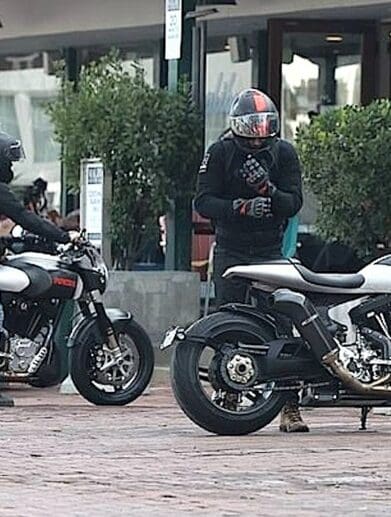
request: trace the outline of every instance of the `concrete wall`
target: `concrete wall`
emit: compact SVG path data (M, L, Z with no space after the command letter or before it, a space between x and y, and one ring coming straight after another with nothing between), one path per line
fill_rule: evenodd
M165 271L151 272L136 272L116 271L110 273L109 285L105 297L105 303L107 307L118 307L133 313L134 317L146 329L155 347L159 344L166 330L173 325L186 325L198 319L200 312L200 281L198 273ZM155 349L158 364L162 362L161 354ZM163 362L167 362L167 356L163 356Z

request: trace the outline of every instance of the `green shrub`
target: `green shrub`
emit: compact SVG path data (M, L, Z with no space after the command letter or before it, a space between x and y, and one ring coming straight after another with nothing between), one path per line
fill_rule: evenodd
M298 151L303 165L305 184L316 196L319 203L317 226L320 233L324 238L341 242L353 247L362 256L374 255L377 243L382 243L389 248L391 235L391 154L390 150L391 134L391 102L387 100L379 100L366 107L349 106L327 112L316 117L309 126L301 127L297 136Z
M194 191L202 138L202 119L191 99L189 85L184 81L180 82L177 93L151 87L145 82L143 70L135 63L135 73L131 73L122 63L117 53L113 53L83 68L77 84L63 79L60 94L48 109L55 128L55 134L62 147L62 158L67 174L67 187L78 190L80 162L81 158L100 157L113 176L112 229L113 253L118 268L130 269L144 246L146 240L156 228L157 218L166 211L169 199L190 199Z

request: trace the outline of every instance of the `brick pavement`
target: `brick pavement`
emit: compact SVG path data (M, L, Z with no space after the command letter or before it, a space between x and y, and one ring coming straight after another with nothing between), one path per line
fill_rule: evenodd
M358 410L308 410L305 415L313 430L307 435L280 435L275 423L259 433L241 438L212 436L195 427L177 408L167 388L159 387L151 389L151 394L124 408L99 408L89 405L77 396L61 396L53 389L44 391L21 388L13 392L17 407L0 410L1 426L0 471L0 516L74 516L203 515L236 516L242 515L277 516L374 516L391 515L391 482L390 459L391 421L389 417L370 415L369 432L358 432Z

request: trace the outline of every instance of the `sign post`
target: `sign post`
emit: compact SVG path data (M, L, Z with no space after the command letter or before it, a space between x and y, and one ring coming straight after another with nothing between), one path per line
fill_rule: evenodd
M165 20L165 57L168 61L168 90L176 91L179 77L184 75L191 78L191 63L192 29L193 21L186 19L186 14L195 9L196 0L165 0L166 15ZM189 270L191 263L191 251L192 217L191 204L188 202L184 203L181 199L173 199L169 210L166 216L167 240L165 270Z
M180 59L181 55L182 31L182 0L165 0L165 60L175 60Z
M81 160L81 177L80 208L80 223L81 229L86 229L88 240L99 249L108 268L111 268L111 244L110 231L111 209L111 176L108 172L104 170L103 162L98 158Z

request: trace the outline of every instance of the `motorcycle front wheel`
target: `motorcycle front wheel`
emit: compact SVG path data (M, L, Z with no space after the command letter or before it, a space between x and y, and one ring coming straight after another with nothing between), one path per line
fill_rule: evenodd
M195 324L190 332L198 337L208 336L207 344L198 340L178 344L173 355L171 369L171 379L174 395L181 408L190 419L203 429L219 435L245 435L256 431L266 426L277 416L286 401L286 396L280 391L273 391L274 384L266 384L240 391L228 390L223 380L224 353L227 348L240 354L240 344L263 345L275 338L268 328L261 328L249 319L231 314L217 312Z
M136 322L132 320L121 320L113 323L113 327L121 352L121 357L114 357L106 343L102 343L99 331L95 328L88 333L88 337L81 343L76 343L70 352L70 374L77 389L82 396L92 403L98 405L125 405L133 401L141 395L148 385L152 376L154 365L154 356L152 344L144 329Z

